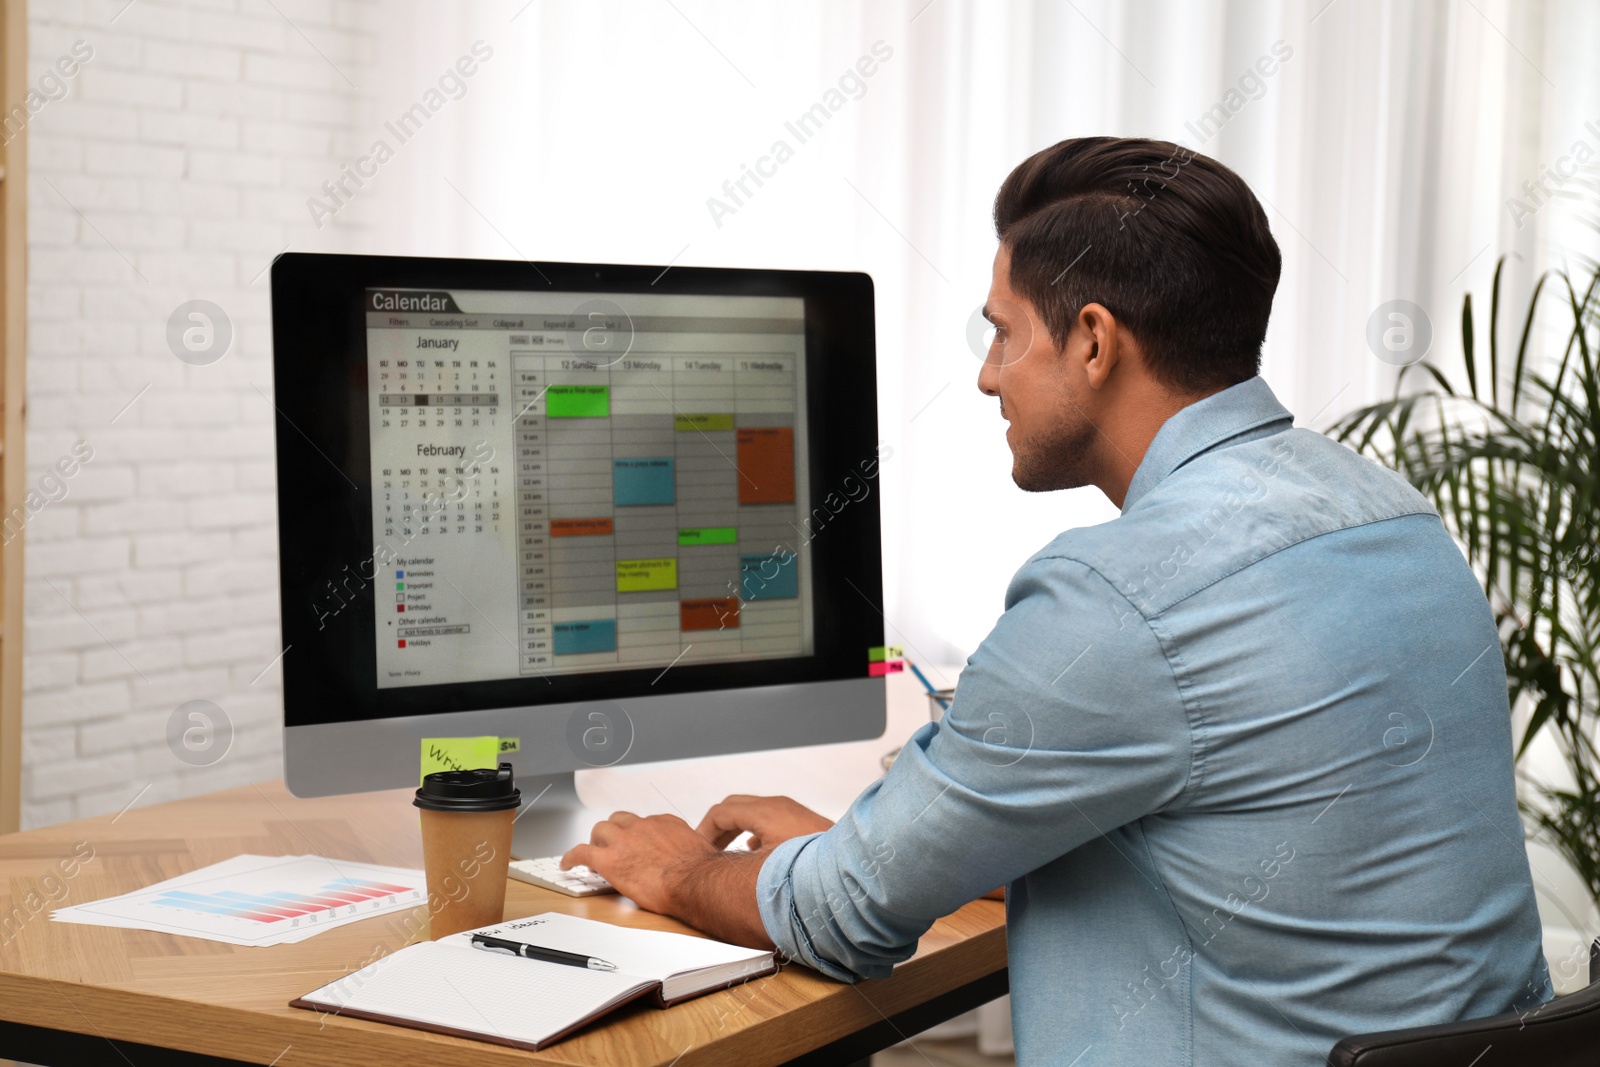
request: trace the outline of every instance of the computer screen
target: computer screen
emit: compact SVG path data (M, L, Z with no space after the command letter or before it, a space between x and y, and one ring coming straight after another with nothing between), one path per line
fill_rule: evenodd
M520 776L568 773L599 763L586 746L593 720L621 725L627 742L606 749L605 761L639 762L881 736L887 623L882 614L881 480L894 449L877 436L872 284L854 273L292 254L274 262L272 280L286 780L301 795L416 784L419 744L438 737L499 736Z
M365 319L374 541L402 545L393 566L393 597L374 617L379 688L808 655L815 649L808 557L782 552L811 510L807 447L804 307L799 298L695 295L629 297L626 311L604 294L497 291L430 292L374 289Z

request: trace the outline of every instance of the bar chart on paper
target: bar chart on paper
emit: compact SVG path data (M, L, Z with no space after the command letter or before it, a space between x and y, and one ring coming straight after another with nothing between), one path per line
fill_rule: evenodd
M170 890L151 901L152 905L268 923L287 922L292 926L303 920L308 923L337 916L343 908L346 915L358 912L363 902L374 908L381 899L412 892L410 887L348 879L341 879L326 883L310 893L292 893L270 890L249 893L227 890L210 893L195 893L179 890Z
M298 941L325 929L422 905L427 900L423 872L313 856L240 856L208 868L117 897L60 909L52 917L57 920L152 930L248 945L264 945Z

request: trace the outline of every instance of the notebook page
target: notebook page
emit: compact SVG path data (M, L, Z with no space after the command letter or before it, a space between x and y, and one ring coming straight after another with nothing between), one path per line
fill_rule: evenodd
M620 972L659 981L696 971L746 964L752 961L770 962L772 951L742 947L695 936L631 928L554 912L510 921L452 936L439 943L468 942L473 933L482 933L549 948L590 955L614 963Z
M360 1011L533 1044L540 1043L609 1008L655 982L620 973L596 971L470 949L464 952L440 942L414 945L300 999L328 1009Z

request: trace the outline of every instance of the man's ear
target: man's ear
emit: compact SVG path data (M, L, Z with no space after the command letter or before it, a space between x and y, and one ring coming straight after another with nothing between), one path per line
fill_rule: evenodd
M1106 307L1100 304L1090 302L1080 309L1076 324L1080 330L1085 351L1082 357L1082 364L1089 388L1099 389L1106 385L1120 361L1126 354L1123 350L1128 340L1126 331Z

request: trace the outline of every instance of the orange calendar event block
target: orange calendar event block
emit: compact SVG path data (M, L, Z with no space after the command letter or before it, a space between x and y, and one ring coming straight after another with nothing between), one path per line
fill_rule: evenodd
M548 525L551 537L613 535L613 520L608 517L584 519L552 519Z
M794 446L792 427L773 427L769 428L740 428L736 435L737 461L740 476L738 500L742 504L791 503L795 501Z
M737 597L706 599L680 601L680 630L685 631L701 631L738 628L740 601Z

